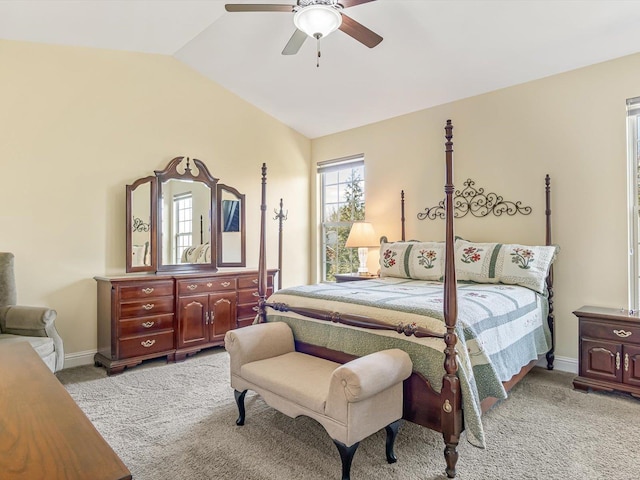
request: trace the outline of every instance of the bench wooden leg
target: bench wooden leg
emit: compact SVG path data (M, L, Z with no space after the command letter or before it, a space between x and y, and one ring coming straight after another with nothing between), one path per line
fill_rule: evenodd
M234 389L234 395L238 408L239 412L239 416L236 421L236 425L240 426L244 425L245 419L245 408L244 401L247 390L240 392Z
M386 455L388 463L393 463L397 462L397 458L394 452L394 446L398 431L402 423L402 418L385 427L386 433Z
M341 458L342 464L342 480L350 480L350 470L353 458L354 455L360 443L358 442L348 447L344 444L335 440L333 440L339 452Z

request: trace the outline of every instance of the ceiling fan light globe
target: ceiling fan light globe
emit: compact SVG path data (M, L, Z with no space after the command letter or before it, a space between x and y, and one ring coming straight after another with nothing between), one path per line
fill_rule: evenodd
M342 16L339 11L332 7L324 5L309 5L297 11L294 15L294 23L297 29L301 30L309 36L315 38L324 37L331 33L339 28L342 22Z

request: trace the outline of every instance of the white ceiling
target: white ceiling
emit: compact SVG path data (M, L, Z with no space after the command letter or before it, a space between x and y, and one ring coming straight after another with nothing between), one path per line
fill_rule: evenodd
M295 29L290 12L229 13L224 10L224 3L292 3L296 0L0 0L0 39L30 41L171 55L308 137L314 138L463 98L589 65L640 51L640 0L379 0L345 9L345 13L385 38L379 46L369 49L339 30L321 40L321 67L316 68L316 42L309 38L296 56L284 56L280 54Z

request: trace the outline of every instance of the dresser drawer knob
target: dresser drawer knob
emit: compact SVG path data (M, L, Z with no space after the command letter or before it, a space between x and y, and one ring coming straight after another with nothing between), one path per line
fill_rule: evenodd
M150 310L154 308L154 304L149 303L149 304L142 305L142 308L146 310Z
M187 285L187 289L191 290L192 291L196 289L197 289L198 285L196 284L190 284L192 285Z
M152 293L154 290L154 288L150 288L152 287L148 288L143 288L142 291L143 293L148 294Z
M207 282L207 287L211 288L213 285L213 283L209 282L208 284Z
M258 283L258 279L254 279L253 278L252 283L257 285Z
M145 328L150 328L156 323L153 321L149 321L142 323L142 325Z
M145 340L147 341L142 341L141 344L143 347L148 348L154 345L156 341L157 340Z
M628 332L624 330L613 330L613 333L617 335L619 337L626 338L632 335L632 332Z
M258 292L254 292L253 291L252 296L257 297L259 297L259 293Z
M231 284L231 282L224 281L226 282L222 282L221 285L226 288L227 286L228 288Z

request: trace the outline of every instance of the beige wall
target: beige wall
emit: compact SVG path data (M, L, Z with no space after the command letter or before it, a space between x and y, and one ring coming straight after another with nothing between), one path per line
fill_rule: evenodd
M407 237L428 240L444 239L444 221L417 221L417 213L443 199L444 161L444 124L449 117L454 123L454 160L455 183L459 188L467 178L473 178L478 186L533 207L533 213L529 217L467 218L456 221L456 234L475 241L516 242L534 244L544 244L544 177L548 172L552 179L553 241L562 248L555 267L557 356L569 359L577 358L577 321L571 312L584 304L618 307L627 307L627 207L626 99L640 95L640 55L635 55L425 110L312 141L312 163L359 153L365 153L367 196L367 219L373 223L378 233L400 239L400 189L406 192ZM369 268L376 268L377 255L372 252ZM312 231L312 243L317 243L317 232Z
M282 195L290 215L285 226L287 237L306 247L309 241L308 204L310 141L172 58L166 56L0 41L0 250L15 253L19 303L54 307L58 312L57 325L70 358L87 355L96 348L96 287L93 276L124 273L125 185L164 167L173 157L184 155L204 160L213 175L247 195L247 267L257 268L261 163L266 162L269 168L268 267L277 267L277 224L270 214ZM309 279L307 248L288 248L283 270L285 285L305 283Z

